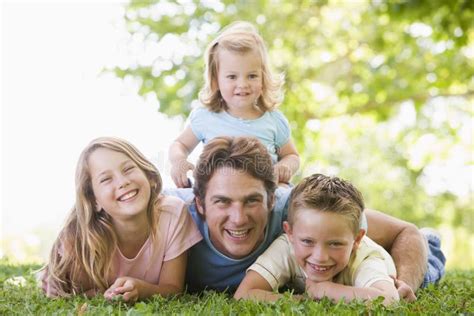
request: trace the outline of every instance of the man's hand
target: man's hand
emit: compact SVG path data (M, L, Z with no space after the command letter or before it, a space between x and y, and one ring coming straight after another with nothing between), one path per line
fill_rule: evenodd
M406 301L411 302L416 301L417 298L413 290L408 284L403 281L391 276L393 278L395 282L395 286L397 289L400 298Z
M105 291L104 296L107 300L112 300L116 298L121 296L125 302L129 302L133 303L140 298L140 292L141 286L143 281L134 278L128 277L121 277L116 279L116 281Z

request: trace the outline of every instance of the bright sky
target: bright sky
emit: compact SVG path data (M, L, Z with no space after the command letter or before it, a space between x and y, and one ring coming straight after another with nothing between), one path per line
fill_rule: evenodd
M11 239L26 238L36 243L33 231L50 229L56 232L62 224L74 198L74 170L80 152L91 139L101 136L119 136L132 142L156 164L162 173L166 173L166 149L181 128L181 121L168 119L158 112L158 103L152 100L146 101L137 95L133 82L123 82L112 75L99 75L103 67L126 63L131 54L126 47L129 38L123 30L123 6L116 2L86 2L58 1L42 2L6 1L1 4L2 45L1 52L1 100L2 106L1 143L1 239Z

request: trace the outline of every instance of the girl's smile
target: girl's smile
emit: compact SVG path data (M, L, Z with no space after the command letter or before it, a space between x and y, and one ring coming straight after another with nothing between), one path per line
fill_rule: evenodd
M150 197L150 184L144 172L128 157L125 154L104 148L99 148L91 154L88 161L89 165L93 191L97 202L98 210L102 209L110 215L115 220L124 220L138 215L142 216L146 216L146 211Z

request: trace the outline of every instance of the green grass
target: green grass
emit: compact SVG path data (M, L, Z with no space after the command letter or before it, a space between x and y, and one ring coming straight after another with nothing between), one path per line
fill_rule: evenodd
M68 299L47 299L36 286L36 282L31 273L40 266L29 264L13 264L5 260L0 260L0 315L138 315L161 314L166 315L173 314L196 315L273 315L277 314L292 315L304 315L327 314L349 315L360 314L368 315L389 314L429 314L433 315L446 314L474 314L474 271L450 271L438 285L433 285L418 292L418 300L412 304L403 302L389 307L382 306L380 300L367 304L356 302L349 304L340 303L334 304L327 300L317 302L309 300L298 302L293 301L290 294L275 303L257 303L246 301L235 301L227 295L213 292L206 292L200 296L186 295L170 299L165 299L158 296L146 301L130 305L119 302L110 303L101 298L87 299L83 297L76 297ZM6 280L16 276L24 276L27 282L22 285L16 285Z

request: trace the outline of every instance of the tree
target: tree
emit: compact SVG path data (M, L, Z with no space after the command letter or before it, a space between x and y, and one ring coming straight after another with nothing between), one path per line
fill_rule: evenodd
M472 220L467 210L472 210L472 187L467 179L467 190L456 191L449 185L434 186L437 170L443 166L456 166L459 172L472 172L472 119L474 88L473 48L474 44L474 1L468 0L342 2L320 1L226 1L216 2L184 1L162 2L133 1L128 5L125 17L131 33L156 54L127 67L113 69L118 77L131 76L140 81L140 95L155 94L161 104L158 110L171 116L186 116L197 101L198 92L203 83L203 52L206 45L222 27L236 20L247 20L256 24L267 44L275 71L285 73L285 99L280 108L291 122L293 136L303 161L300 177L314 171L334 173L352 181L361 188L369 205L422 225L435 225L447 221L457 227ZM471 237L474 225L467 225Z

